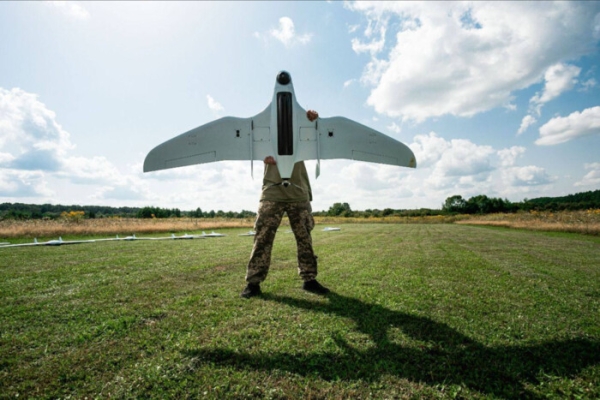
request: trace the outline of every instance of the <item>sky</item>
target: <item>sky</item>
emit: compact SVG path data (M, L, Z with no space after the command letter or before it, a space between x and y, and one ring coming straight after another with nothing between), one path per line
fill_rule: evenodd
M285 70L291 74L297 99L304 108L317 110L322 117L345 116L399 140L414 151L418 166L413 169L346 160L322 160L320 178L315 179L315 161L306 161L313 190L313 211L326 210L336 202L348 202L353 210L440 208L448 196L459 195L466 199L481 194L517 202L530 198L564 195L600 189L600 2L89 2L0 2L0 203L9 202L178 208L184 210L256 211L261 190L263 167L256 161L252 178L249 161L217 162L143 174L143 159L153 147L184 132L225 116L252 117L269 105L278 71Z

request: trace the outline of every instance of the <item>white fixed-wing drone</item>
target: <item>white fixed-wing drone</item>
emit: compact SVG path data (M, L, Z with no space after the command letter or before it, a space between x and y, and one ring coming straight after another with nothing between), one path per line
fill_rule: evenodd
M175 236L175 234L165 237L138 237L134 234L126 237L120 237L117 235L113 238L105 238L89 240L82 240L64 241L60 236L58 240L50 240L46 242L40 242L34 238L34 242L28 243L13 244L6 242L0 243L0 248L24 247L39 246L57 246L73 244L92 243L111 241L141 241L146 240L150 241L159 240L171 240L194 239L202 239L210 237L223 237L227 235L216 233L213 231L209 235L202 231L202 235L192 235L186 234L179 236Z
M320 175L320 160L333 159L348 159L416 168L416 160L414 154L406 145L375 130L343 117L319 118L312 122L307 118L306 111L297 103L290 74L283 70L277 76L272 101L265 110L253 117L247 118L224 117L191 130L161 144L151 150L145 159L143 170L147 172L204 163L228 160L264 160L268 155L275 158L284 186L288 186L295 162L305 160L317 160L316 177Z

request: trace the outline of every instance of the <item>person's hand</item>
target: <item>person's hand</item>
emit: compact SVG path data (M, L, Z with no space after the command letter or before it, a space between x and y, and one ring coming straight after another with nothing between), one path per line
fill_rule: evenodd
M276 165L276 161L273 156L268 156L264 158L264 163L270 165Z
M307 113L307 118L312 122L318 118L319 116L317 112L313 110L308 110Z

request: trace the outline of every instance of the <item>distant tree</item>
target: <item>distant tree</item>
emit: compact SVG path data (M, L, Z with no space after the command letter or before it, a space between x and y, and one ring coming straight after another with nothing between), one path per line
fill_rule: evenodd
M382 216L389 216L393 214L394 212L394 210L389 208L385 208L382 212Z
M256 213L251 211L243 210L238 214L238 218L251 218L256 216Z
M470 198L466 203L466 210L468 214L486 214L490 212L491 208L491 200L485 195L478 195Z
M329 209L327 213L327 215L332 216L339 216L343 214L348 214L352 212L352 211L349 204L347 203L334 203Z
M455 196L448 197L442 206L442 210L449 213L462 213L466 212L466 201L459 195L453 195Z

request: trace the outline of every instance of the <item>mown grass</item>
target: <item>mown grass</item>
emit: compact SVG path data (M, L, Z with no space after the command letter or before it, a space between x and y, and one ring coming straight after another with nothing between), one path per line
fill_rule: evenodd
M263 298L239 299L252 238L236 236L248 229L229 229L225 238L182 241L106 242L73 246L0 249L0 398L16 398L254 398L600 398L600 237L561 233L543 233L497 228L442 224L348 224L338 232L314 231L314 244L320 260L320 280L334 291L324 298L303 292L295 270L295 240L281 228L276 240L271 271L263 287Z

